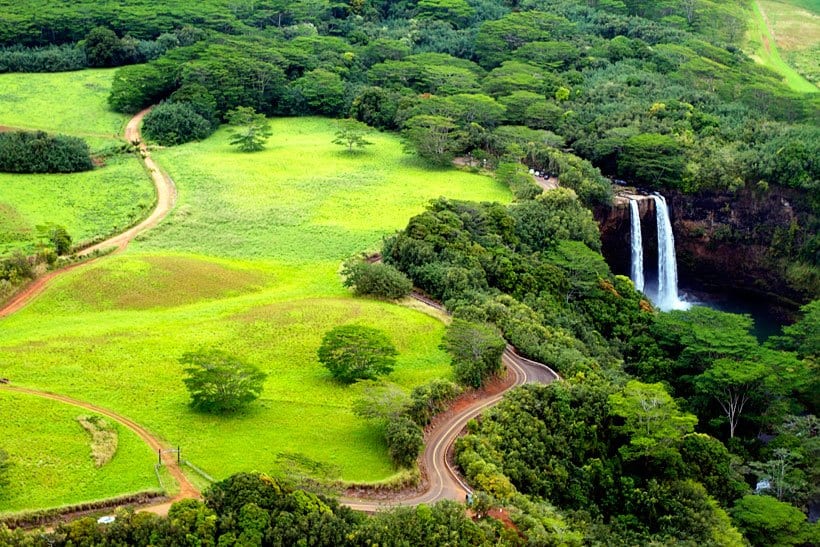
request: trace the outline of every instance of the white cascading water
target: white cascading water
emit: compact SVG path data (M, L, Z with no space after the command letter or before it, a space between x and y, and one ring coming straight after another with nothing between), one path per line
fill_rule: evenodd
M631 236L631 278L637 291L644 291L643 245L642 240L641 224L640 213L637 201L630 198Z
M658 287L655 305L663 311L687 309L690 304L679 299L677 281L677 269L674 239L668 209L665 198L659 194L654 194L652 197L655 203L657 224L658 256Z

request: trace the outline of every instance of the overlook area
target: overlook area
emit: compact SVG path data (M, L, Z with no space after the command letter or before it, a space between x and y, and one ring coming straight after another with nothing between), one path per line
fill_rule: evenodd
M640 544L809 545L820 543L817 403L820 336L820 138L815 50L820 8L814 0L522 1L482 0L230 1L0 2L0 413L0 545L177 545L184 540L215 544L636 545Z

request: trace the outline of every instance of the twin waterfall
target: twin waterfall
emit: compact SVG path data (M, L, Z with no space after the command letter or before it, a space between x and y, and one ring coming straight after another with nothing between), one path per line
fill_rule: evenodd
M689 303L679 299L677 281L677 268L675 252L674 238L666 200L659 194L654 194L652 198L655 204L657 227L658 257L658 280L656 290L647 290L646 293L657 307L664 311L679 309L688 309ZM645 291L645 282L643 258L643 247L640 215L637 201L630 198L631 236L631 277L637 291Z
M631 278L637 291L644 292L643 250L643 245L642 238L640 214L637 201L630 198L631 240Z

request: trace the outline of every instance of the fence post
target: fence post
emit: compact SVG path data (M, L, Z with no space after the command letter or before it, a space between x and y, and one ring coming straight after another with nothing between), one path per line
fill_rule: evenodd
M158 456L158 465L162 466L162 450L160 449L157 450Z
M178 466L181 462L181 449L179 445L177 448L177 460Z

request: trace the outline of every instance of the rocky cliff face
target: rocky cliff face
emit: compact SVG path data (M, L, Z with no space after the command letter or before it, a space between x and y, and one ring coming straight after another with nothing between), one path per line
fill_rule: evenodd
M672 192L665 193L673 223L679 271L679 281L682 289L739 294L753 298L764 298L787 317L798 305L818 296L815 285L795 281L793 274L787 271L789 262L783 258L790 246L813 222L805 196L793 191L778 188L764 193L747 190L734 194L705 194L695 196ZM598 208L594 213L600 227L605 257L615 273L628 275L630 268L630 211L627 197L618 197L611 207ZM657 250L654 201L644 196L639 198L644 244L644 260L648 280L656 276Z

